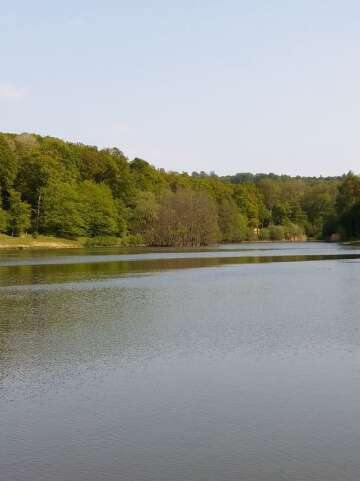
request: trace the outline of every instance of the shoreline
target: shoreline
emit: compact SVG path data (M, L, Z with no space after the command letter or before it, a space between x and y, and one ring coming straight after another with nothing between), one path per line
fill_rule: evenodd
M0 251L13 250L26 250L49 249L69 249L80 248L84 246L82 242L78 240L71 240L67 239L48 236L40 236L34 239L31 235L19 237L13 237L4 235L0 235Z
M0 235L0 254L2 251L43 250L78 249L84 248L99 249L103 249L107 247L112 248L118 247L119 248L138 248L161 249L162 247L138 245L126 246L116 245L118 244L104 246L102 245L95 245L87 246L86 243L88 240L87 238L73 239L73 240L57 237L39 235L38 237L34 238L31 235L19 237L13 237L5 235ZM326 242L324 241L306 239L308 240L298 240L294 241L282 240L273 241L269 240L260 240L236 242L232 243L228 242L224 242L223 244L252 244L256 243L261 244L268 243L275 244L300 242L298 243L317 242ZM198 249L196 247L192 248L192 247L185 248L167 246L162 249ZM222 244L222 243L200 247L200 249L210 249Z

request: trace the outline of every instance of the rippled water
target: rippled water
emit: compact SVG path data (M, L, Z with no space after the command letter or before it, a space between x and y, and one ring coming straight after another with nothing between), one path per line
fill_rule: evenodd
M311 243L303 244L244 244L192 252L95 250L85 251L1 253L0 263L0 478L9 481L96 481L100 480L153 481L256 481L305 480L328 481L358 480L360 471L360 295L360 249L331 244Z

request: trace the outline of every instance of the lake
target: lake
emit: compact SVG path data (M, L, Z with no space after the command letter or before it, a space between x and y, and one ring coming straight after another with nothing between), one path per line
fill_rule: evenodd
M360 468L360 247L308 242L227 245L202 250L118 249L0 252L0 479L6 481L305 481L358 481Z

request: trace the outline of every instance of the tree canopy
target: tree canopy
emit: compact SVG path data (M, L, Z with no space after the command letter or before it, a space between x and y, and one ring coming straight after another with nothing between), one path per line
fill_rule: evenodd
M256 239L269 240L294 240L304 238L327 238L335 234L347 238L360 238L360 178L351 172L341 177L291 177L286 175L239 173L233 176L219 177L215 173L195 172L191 174L164 171L139 158L130 161L117 147L102 149L92 146L66 142L56 138L29 134L2 134L0 136L0 231L17 236L26 233L73 237L133 236L140 242L148 245L169 246L200 246L220 241L233 242Z

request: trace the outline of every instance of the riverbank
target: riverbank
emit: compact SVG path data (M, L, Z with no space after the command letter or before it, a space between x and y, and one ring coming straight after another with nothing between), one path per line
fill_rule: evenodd
M36 237L30 235L26 235L18 237L14 237L2 234L0 234L0 250L14 250L59 249L73 249L87 247L95 248L99 247L145 247L145 245L138 239L134 236L129 236L122 238L107 237L103 238L91 238L81 237L74 239L69 239L51 236L40 235ZM243 241L242 244L251 243L284 243L289 241L283 240L279 241L271 240L266 241L261 239L254 241ZM295 242L306 242L310 239L302 239Z
M100 247L144 247L143 239L139 236L130 235L122 237L112 237L108 236L104 237L95 237L91 238L85 237L78 237L73 239L69 239L52 236L39 235L35 237L31 235L25 235L18 237L14 237L3 234L0 234L0 250L18 250L49 249L73 249L85 247L93 248Z
M79 239L72 240L61 238L49 236L44 236L40 235L35 238L30 235L18 237L14 237L5 235L0 235L0 250L5 250L38 249L54 249L75 248L79 248L84 245L84 241Z

